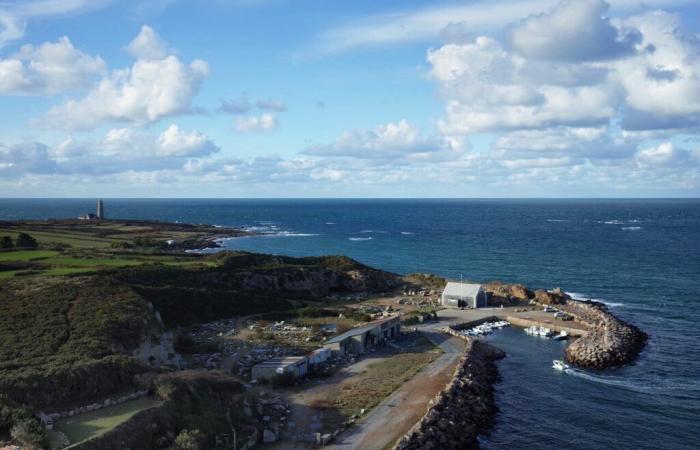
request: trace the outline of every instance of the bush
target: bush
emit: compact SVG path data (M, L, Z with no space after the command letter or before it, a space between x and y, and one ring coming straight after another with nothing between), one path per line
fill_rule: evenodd
M37 241L33 237L28 234L24 233L20 233L16 240L16 247L21 248L34 248L38 247Z
M24 447L31 450L44 448L46 440L46 435L45 431L37 421L32 419L26 419L17 423L11 430L11 437L18 442Z
M182 430L176 438L174 444L171 448L171 450L201 450L206 448L206 436L197 429L192 430Z
M14 248L14 244L10 236L3 236L0 240L0 249L9 249Z

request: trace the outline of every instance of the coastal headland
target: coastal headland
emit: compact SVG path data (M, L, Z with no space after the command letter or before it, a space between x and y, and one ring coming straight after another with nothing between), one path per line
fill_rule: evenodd
M476 437L493 425L497 412L492 389L498 378L496 362L504 353L459 331L465 327L496 317L520 326L537 325L567 331L574 339L564 352L568 362L584 368L602 369L632 362L642 349L647 335L612 315L601 303L576 301L561 290L533 290L521 285L494 282L483 285L492 299L489 307L472 310L442 309L435 300L447 280L429 274L399 275L375 269L343 256L296 258L240 252L202 254L185 250L215 246L218 239L245 235L244 231L210 226L123 220L0 222L0 238L6 235L11 243L30 243L25 247L11 246L0 251L0 416L0 440L37 448L170 448L178 440L202 441L203 448L227 448L235 438L238 448L252 448L262 443L288 449L321 446L333 440L348 442L344 448L366 448L383 424L392 429L379 448L477 448ZM333 337L386 317L400 317L404 330L394 341L369 353L331 358L303 379L269 384L252 382L251 367L270 358L308 355ZM371 411L388 411L408 407L400 422L386 423ZM573 321L555 321L545 306L567 313ZM422 402L412 402L404 386L418 386Z

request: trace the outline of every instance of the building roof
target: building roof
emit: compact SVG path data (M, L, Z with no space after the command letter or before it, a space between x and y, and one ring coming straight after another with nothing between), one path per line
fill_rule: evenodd
M285 357L278 357L259 363L253 367L285 367L299 363L301 361L307 358L302 356L292 357L289 356Z
M480 284L471 284L455 282L448 282L445 288L444 287L443 295L451 296L456 297L466 297L475 298L478 294L482 287Z
M396 319L399 316L391 316L386 318L380 319L370 322L363 326L351 329L343 333L332 338L324 343L329 344L337 343L350 337L351 337L363 334L379 326L383 323Z

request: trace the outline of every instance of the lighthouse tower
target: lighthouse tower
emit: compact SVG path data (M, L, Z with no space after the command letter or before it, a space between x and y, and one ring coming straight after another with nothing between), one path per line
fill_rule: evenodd
M104 205L102 200L101 199L97 201L96 218L98 219L104 219Z

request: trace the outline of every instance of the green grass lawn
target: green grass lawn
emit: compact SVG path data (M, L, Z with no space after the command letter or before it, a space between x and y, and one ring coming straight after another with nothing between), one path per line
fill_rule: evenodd
M15 240L20 231L24 231L36 239L39 243L46 244L59 243L69 245L78 248L106 248L110 247L112 242L119 241L123 239L114 239L102 238L85 234L56 231L18 230L0 229L0 236L9 236Z
M68 437L71 445L100 436L113 429L119 425L125 422L139 412L163 404L159 399L145 397L131 401L118 405L60 420L55 423L54 429L63 433Z

